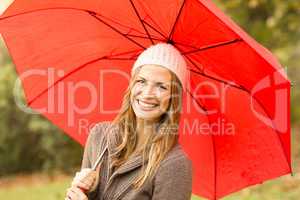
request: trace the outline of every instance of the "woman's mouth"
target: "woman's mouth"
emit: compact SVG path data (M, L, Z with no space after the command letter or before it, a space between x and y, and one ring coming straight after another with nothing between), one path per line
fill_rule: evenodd
M151 103L150 103L137 99L137 102L139 106L142 110L147 110L145 111L151 110L157 107L158 105L159 104Z

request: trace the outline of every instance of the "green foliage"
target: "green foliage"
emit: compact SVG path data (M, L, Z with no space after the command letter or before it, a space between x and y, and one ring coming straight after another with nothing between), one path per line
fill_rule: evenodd
M299 29L300 23L299 16L300 18L300 1L290 0L284 0L286 1L278 0L233 0L229 1L215 0L215 1L228 15L232 17L234 21L238 23L245 30L257 40L262 43L266 47L271 49L275 49L284 47L288 45L294 45L294 42L299 42L300 33Z
M17 76L12 65L7 65L0 68L0 122L0 176L21 172L26 172L39 171L41 170L50 172L54 169L59 169L65 171L69 171L80 164L82 153L82 148L76 143L65 135L56 127L40 115L34 114L28 114L24 112L16 105L13 94L15 82ZM24 102L24 94L23 96L23 104Z

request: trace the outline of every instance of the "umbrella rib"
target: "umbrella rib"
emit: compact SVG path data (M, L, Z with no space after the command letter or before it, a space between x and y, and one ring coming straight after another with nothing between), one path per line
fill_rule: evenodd
M208 115L207 110L202 104L198 102L194 96L192 95L191 90L190 92L187 88L187 90L189 94L197 103L201 108L202 109L206 112L207 115L206 116Z
M52 8L42 8L34 10L22 12L16 14L3 17L0 17L0 20L3 20L8 18L15 17L21 15L28 14L41 11L48 10L54 10L58 9L57 10L61 9L74 10L86 12L91 12L95 13L95 12L90 10L77 8L65 7L54 7Z
M170 33L168 37L168 41L171 41L172 40L172 36L175 30L175 28L179 20L179 18L181 14L186 1L187 0L183 0L183 2L179 11L177 15L174 23Z
M52 85L45 89L36 96L31 100L28 102L28 106L29 106L41 96L48 91L57 84L61 81L63 80L77 71L78 71L88 65L98 61L106 59L111 60L132 60L134 59L129 59L123 58L125 59L119 58L113 58L101 57L86 63L80 66L67 74L53 83Z
M111 56L102 56L104 57L97 58L83 64L71 71L64 76L60 78L47 88L45 89L32 99L29 101L28 102L28 106L29 106L41 96L49 90L49 89L53 87L61 81L63 80L74 73L82 69L88 65L101 60L135 60L135 58L114 58ZM137 52L135 51L128 51L130 52L126 52L114 55L112 56L117 56L126 54L134 52Z
M292 173L292 168L290 164L289 163L288 157L285 151L284 150L282 141L279 137L280 132L277 129L276 131L275 125L273 121L274 120L271 120L272 124L273 127L271 127L275 130L275 134L276 134L282 148L284 156L285 157L290 170ZM253 95L254 96L252 96L255 100L260 106L264 111L270 120L271 119L272 119L269 113L260 101ZM251 92L245 88L244 90L248 92L251 97Z
M140 47L144 49L146 49L146 47L145 47L136 41L129 37L125 34L123 33L119 30L103 20L98 17L100 15L97 15L97 13L89 11L88 11L90 15L97 19L97 20L101 22L112 29L113 30L127 39L134 43Z
M217 182L217 164L216 153L215 144L214 135L212 134L210 135L211 137L213 147L214 161L214 194L216 199L216 194L217 192L216 193L217 186L216 188ZM197 100L192 94L189 90L187 90L190 95L195 101L197 104L198 105L206 112L206 116L209 124L211 125L210 118L209 120L207 109L202 105Z
M106 57L100 57L102 58L98 58L83 64L83 65L80 66L76 68L75 69L68 73L64 76L55 81L53 84L46 88L31 100L28 102L28 106L29 106L41 96L45 93L51 88L55 86L55 85L69 76L79 70L83 68L89 64L96 62L105 58Z
M132 34L126 34L127 36L139 38L147 39L149 38L145 36L141 36ZM157 38L151 38L154 40L160 41L164 41L164 40Z
M144 19L142 19L143 23L147 25L162 36L164 38L167 40L167 38L162 32L157 29L160 29L161 31L161 28L150 15L146 13L146 17L145 15ZM144 10L146 12L145 10L148 10L146 9L144 4L140 4L141 8L142 6ZM153 25L150 24L150 21L149 23L145 20L148 18L149 18ZM158 28L155 28L156 27Z
M194 66L195 67L200 71L203 72L204 71L203 66L201 69L192 59L185 55L183 55L187 60L191 62ZM180 48L176 46L178 49Z
M135 58L104 58L107 60L135 60Z
M142 19L141 18L140 14L138 13L137 9L134 4L132 0L129 0L137 16L145 31L148 36L148 39L150 39L151 43L154 44L154 42L149 33L146 27L145 28L145 24L144 24Z
M206 46L201 47L194 50L189 51L185 52L182 53L185 55L186 55L202 51L207 50L213 48L215 48L228 45L239 42L244 41L241 39L234 39L229 41L217 43Z
M136 41L126 36L127 35L123 33L114 27L104 21L98 17L96 16L100 14L90 10L76 8L60 7L55 7L53 8L48 8L38 9L30 11L28 11L12 15L4 17L0 17L0 20L5 20L5 19L21 15L28 14L40 11L47 10L65 9L74 10L83 11L89 13L89 14L97 19L104 24L108 26L118 33L125 37L129 40L136 44L144 49L146 49L147 48L140 44Z
M189 70L195 73L201 75L205 77L216 81L219 82L223 83L232 87L234 87L238 89L240 89L246 91L246 89L239 85L230 83L230 82L223 80L219 79L209 75L202 72L196 71L192 69Z
M142 50L131 50L133 51L128 51L120 53L113 55L111 53L111 57L114 56L126 55L127 54L140 52Z
M99 15L101 14L95 13L100 16L104 19L107 20L107 23L111 22L118 25L123 27L124 28L130 29L130 30L129 32L133 30L134 31L141 34L145 34L144 33L143 31L139 31L138 29L131 27L128 25L123 24L116 20L105 16L103 15ZM128 34L127 32L126 34Z
M161 35L161 36L167 40L167 38L164 34L163 36L163 33L162 33L153 26L144 20L143 19L144 24L148 25L148 26Z
M217 78L204 73L204 69L199 67L198 66L191 58L184 54L183 54L185 58L191 62L199 71L193 70L194 69L189 69L190 71L203 76L210 79L215 80L215 81L223 83L236 88L239 89L244 90L246 89L241 86L236 84L233 84L229 82L224 80L222 80ZM180 48L178 46L174 45L176 48L180 50Z
M186 44L175 41L174 42L175 45L179 45L191 48L195 49L199 49L198 48L191 45Z

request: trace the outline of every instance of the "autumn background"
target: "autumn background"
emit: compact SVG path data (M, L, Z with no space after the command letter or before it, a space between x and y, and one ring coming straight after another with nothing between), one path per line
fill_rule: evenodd
M0 38L0 199L15 200L13 199L34 200L40 199L49 200L64 199L65 191L69 185L75 171L79 169L83 150L81 146L73 141L60 130L41 116L26 114L17 107L13 95L13 89L17 75L13 64L1 37ZM239 199L248 200L298 200L300 196L300 100L300 0L213 0L219 7L253 37L275 54L286 69L289 78L293 84L291 96L292 152L293 177L289 175L248 188L223 199L228 200ZM0 0L0 14L7 7L12 0ZM193 196L193 200L199 199Z

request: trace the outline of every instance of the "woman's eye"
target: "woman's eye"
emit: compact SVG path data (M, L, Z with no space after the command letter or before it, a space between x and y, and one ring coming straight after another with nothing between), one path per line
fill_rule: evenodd
M167 88L163 86L160 86L160 88L166 90Z

